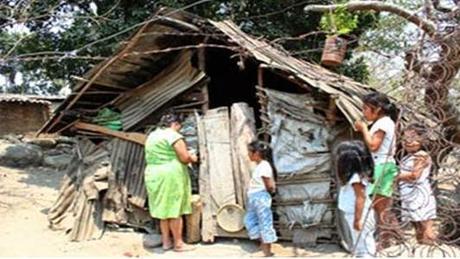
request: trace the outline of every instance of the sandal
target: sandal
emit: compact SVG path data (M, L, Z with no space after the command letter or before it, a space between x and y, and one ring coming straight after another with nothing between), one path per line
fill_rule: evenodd
M165 246L162 247L163 251L167 251L173 249L173 245L169 245L171 246L163 247Z
M168 245L164 245L163 243L162 247L163 251L167 251L173 249L173 247L174 247L172 242Z
M175 247L173 250L176 252L183 252L195 250L196 248L195 246L189 245L183 244L185 245L183 245L180 247Z

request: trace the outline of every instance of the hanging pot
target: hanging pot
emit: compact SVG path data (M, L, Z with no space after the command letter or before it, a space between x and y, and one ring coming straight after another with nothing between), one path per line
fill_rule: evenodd
M344 58L346 52L347 46L347 41L344 39L336 35L332 35L334 36L328 36L326 39L321 59L321 64L332 67L337 66L341 64Z

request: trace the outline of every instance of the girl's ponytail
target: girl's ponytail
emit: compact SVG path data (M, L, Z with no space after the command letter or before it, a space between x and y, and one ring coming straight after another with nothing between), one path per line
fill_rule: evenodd
M398 117L399 113L399 111L395 104L390 102L383 108L383 109L386 115L390 117L393 121L396 121Z

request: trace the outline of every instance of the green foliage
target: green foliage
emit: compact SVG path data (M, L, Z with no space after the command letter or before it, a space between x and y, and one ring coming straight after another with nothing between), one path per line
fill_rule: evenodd
M348 34L357 28L359 16L357 14L353 14L349 12L343 7L339 7L333 11L324 13L321 19L320 24L321 29L331 34L342 35Z
M368 81L370 76L364 57L360 57L356 59L349 60L344 64L338 68L338 73L343 74L359 82L364 83L368 83Z
M82 75L103 58L111 56L121 42L134 32L131 30L106 40L100 40L140 23L152 15L152 11L159 6L166 6L174 8L183 8L198 2L194 0L98 0L71 0L67 1L49 0L34 1L30 0L6 0L6 2L20 5L22 9L13 19L17 24L22 24L29 32L25 34L12 32L8 23L12 21L1 18L9 16L8 9L0 9L0 56L4 58L6 53L10 53L7 62L0 63L0 73L10 79L10 91L56 93L62 86L70 84L72 75ZM198 5L193 6L185 10L203 17L215 20L232 19L247 33L270 40L278 39L277 43L282 45L285 49L294 53L304 52L300 57L311 61L319 62L324 35L316 35L294 40L283 40L283 38L299 36L317 30L322 14L316 13L306 15L302 9L311 1L285 0L214 0ZM62 59L27 60L11 58L38 52L56 52L62 54ZM24 85L14 85L14 76L20 72L24 79ZM68 59L74 56L94 57L99 59ZM90 5L94 2L97 6L97 15L92 11ZM363 23L359 19L359 28L369 27L368 22ZM317 3L326 4L328 0L318 0Z

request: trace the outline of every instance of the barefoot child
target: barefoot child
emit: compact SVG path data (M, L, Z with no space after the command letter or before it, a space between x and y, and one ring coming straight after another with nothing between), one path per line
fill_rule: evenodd
M275 184L272 167L268 161L266 160L269 152L269 147L258 141L255 141L250 143L248 147L250 160L255 162L257 165L252 173L252 174L247 193L248 198L247 207L247 212L244 220L248 235L251 240L261 240L261 248L265 256L272 256L271 248L271 244L277 241L277 237L273 225L273 217L271 207L272 200L270 193L275 193Z
M349 229L351 233L353 243L352 247L354 255L358 257L369 256L375 256L376 248L374 237L375 226L374 225L374 215L371 206L372 202L367 194L367 190L370 186L369 182L372 178L374 167L372 158L366 146L360 141L346 141L339 144L336 150L337 168L337 175L341 185L338 198L338 207L344 214Z
M373 178L374 184L371 188L371 195L375 195L373 203L373 207L377 215L377 220L379 227L379 247L384 248L388 246L390 233L396 230L397 222L396 218L391 212L392 203L393 185L397 172L397 168L394 157L395 151L395 122L397 115L397 110L394 104L384 95L380 93L371 93L363 97L363 114L366 120L373 122L369 131L367 125L361 121L356 121L355 126L356 130L362 133L365 142L371 153L375 165Z
M424 137L425 131L423 125L417 124L412 124L405 129L403 133L403 140L402 142L404 150L408 153L402 160L400 166L400 173L396 179L398 181L401 198L402 213L403 221L411 221L415 226L416 232L416 236L418 243L431 245L435 239L433 231L433 219L436 218L436 202L430 185L429 178L432 164L432 160L427 152L423 150Z

